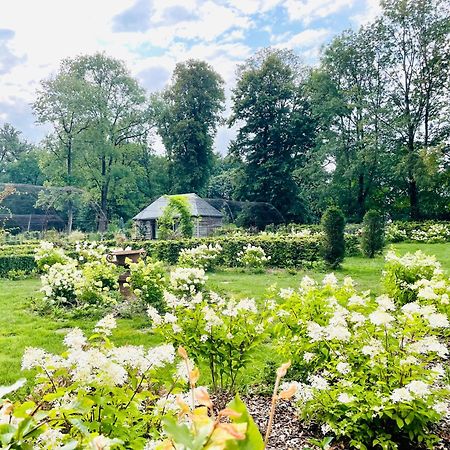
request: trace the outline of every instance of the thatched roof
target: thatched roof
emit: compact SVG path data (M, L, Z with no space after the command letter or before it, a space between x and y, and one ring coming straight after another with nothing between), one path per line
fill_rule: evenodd
M191 209L192 216L199 217L213 217L222 218L223 214L200 197L194 193L187 194L182 194L182 196L187 198ZM168 204L170 196L161 196L135 216L132 220L147 220L156 219L162 216L164 210Z

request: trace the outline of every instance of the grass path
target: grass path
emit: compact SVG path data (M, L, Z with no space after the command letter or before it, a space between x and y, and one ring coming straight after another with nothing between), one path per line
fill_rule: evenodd
M39 279L29 279L22 281L10 281L0 280L0 385L11 383L21 376L20 371L21 357L25 348L29 346L41 347L52 352L59 352L63 349L62 340L67 329L77 326L90 333L96 321L88 319L66 320L59 320L49 317L39 316L30 311L30 298L39 294ZM233 294L240 297L249 296L257 298L262 296L268 287L276 283L278 287L296 287L304 274L321 280L325 273L309 271L300 271L293 273L283 270L279 270L261 274L251 274L234 271L227 271L210 274L209 284L212 289ZM335 273L340 279L348 275L353 277L361 290L371 289L376 295L382 290L379 281L383 265L383 258L379 257L372 260L356 257L346 259L341 270ZM114 341L117 345L130 344L140 344L148 346L155 344L157 340L150 334L147 321L143 318L121 319L113 337ZM427 253L436 255L448 273L450 273L450 244L398 244L394 246L401 254L419 249ZM257 362L247 375L248 379L254 379L262 363L263 355L257 355Z

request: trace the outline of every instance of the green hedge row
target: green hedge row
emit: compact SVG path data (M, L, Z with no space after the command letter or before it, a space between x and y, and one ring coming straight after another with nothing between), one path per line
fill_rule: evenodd
M144 248L149 256L161 260L170 264L176 264L181 249L195 247L201 244L211 245L220 244L223 250L219 261L219 265L230 267L238 266L237 255L243 248L249 244L262 247L266 253L271 257L269 264L270 267L284 268L285 267L299 267L305 264L305 262L312 262L320 260L320 249L321 241L319 238L273 237L267 238L255 236L238 236L240 237L218 238L199 238L180 240L175 240L131 241L124 245L129 245L133 248Z
M405 221L395 221L388 226L388 238L390 234L392 235L390 240L393 242L410 241L417 241L417 239L414 239L414 232L420 232L429 233L436 224L447 228L447 232L441 235L439 240L442 242L450 242L450 234L448 231L450 228L450 222L440 221L425 221L421 222ZM393 228L405 234L403 236L397 232L397 233L389 233L389 229ZM435 239L438 236L434 236Z
M17 255L15 256L12 255L8 256L0 256L0 277L4 277L7 276L8 272L12 270L23 270L27 274L37 269L37 266L33 255Z

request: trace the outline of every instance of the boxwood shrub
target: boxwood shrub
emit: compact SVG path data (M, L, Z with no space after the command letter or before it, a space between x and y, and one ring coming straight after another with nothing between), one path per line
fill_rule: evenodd
M0 277L6 277L8 273L13 270L17 270L24 271L27 275L37 269L36 263L34 259L34 255L32 254L30 255L14 255L0 256Z
M285 236L273 237L256 236L238 236L226 238L197 238L181 240L171 240L131 241L124 245L129 245L133 248L144 248L149 256L163 261L170 264L176 264L181 249L195 247L201 244L220 244L223 249L218 264L228 267L233 267L238 266L237 255L243 248L249 244L262 247L266 254L271 256L268 266L277 268L292 267L300 267L306 262L312 262L320 260L320 245L321 241L320 237L301 238Z

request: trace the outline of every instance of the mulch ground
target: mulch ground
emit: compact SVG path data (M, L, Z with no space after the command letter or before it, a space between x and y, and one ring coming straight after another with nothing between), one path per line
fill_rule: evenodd
M322 440L324 436L319 426L312 424L308 425L299 420L295 406L290 401L281 401L277 403L274 423L268 445L266 450L302 450L305 448L315 448L310 444L310 439L315 439ZM264 437L265 434L271 405L271 400L270 396L260 395L241 396L249 411ZM434 432L441 438L441 443L436 446L434 450L450 450L450 419L441 424ZM346 450L350 448L343 443L331 443L330 450ZM224 398L218 399L216 397L215 404L221 403L226 405L227 399ZM419 450L419 447L415 445L410 447L411 450Z

